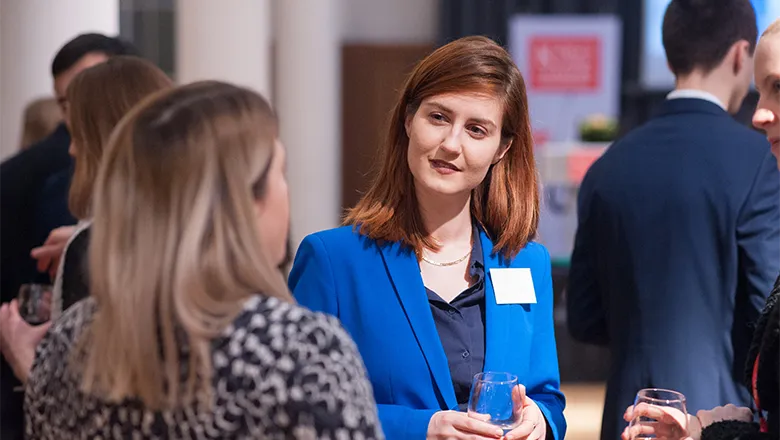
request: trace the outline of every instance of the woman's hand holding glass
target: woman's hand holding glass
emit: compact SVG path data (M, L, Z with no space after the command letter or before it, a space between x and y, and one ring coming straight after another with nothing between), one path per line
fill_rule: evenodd
M513 388L512 397L516 411L516 419L521 422L506 434L504 438L508 440L536 440L545 439L547 431L547 424L542 412L538 405L526 395L526 389L522 384L518 384Z
M623 415L623 419L630 423L621 436L621 440L632 440L650 437L660 439L676 440L680 439L691 440L700 440L702 430L714 423L726 420L749 422L753 421L753 412L748 408L738 407L734 405L719 406L710 410L699 411L695 416L687 413L684 406L662 402L642 401L638 395L636 404L628 407Z
M678 440L689 440L689 427L685 396L679 392L668 390L651 388L641 390L637 393L631 414L624 415L630 422L628 427L623 434L629 440L651 439Z
M486 372L477 374L473 380L468 412L470 417L488 422L501 428L505 439L512 440L519 439L526 440L536 440L545 438L547 430L546 420L537 404L531 399L527 397L525 387L518 383L517 376L507 373Z
M488 422L487 418L477 417L472 417L465 413L456 411L439 411L434 414L429 423L426 439L431 440L440 440L461 439L465 440L498 439L503 436L503 430Z
M14 299L9 303L3 304L0 308L0 352L12 368L14 374L22 383L26 382L34 360L36 347L50 327L51 323L47 322L39 325L32 325L26 322L20 312L18 300Z

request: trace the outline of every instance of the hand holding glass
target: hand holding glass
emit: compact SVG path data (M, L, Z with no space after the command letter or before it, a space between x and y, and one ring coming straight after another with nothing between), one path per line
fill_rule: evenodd
M24 321L31 325L39 325L49 321L51 315L52 295L52 287L48 285L38 284L25 284L21 286L17 299L19 308L19 313Z
M521 423L520 411L522 403L513 398L513 393L518 385L518 377L509 373L495 372L485 372L475 375L472 384L468 408L469 416L488 422L503 429L505 434Z
M686 400L684 395L675 391L660 389L643 389L638 392L634 403L633 416L628 428L628 436L630 440L652 439L661 440L685 440L688 435Z

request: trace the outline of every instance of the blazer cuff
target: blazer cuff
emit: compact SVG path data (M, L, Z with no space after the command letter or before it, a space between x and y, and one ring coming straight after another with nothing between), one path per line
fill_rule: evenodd
M558 428L553 417L551 412L543 402L538 401L534 401L541 411L547 425L546 440L561 440L558 432Z

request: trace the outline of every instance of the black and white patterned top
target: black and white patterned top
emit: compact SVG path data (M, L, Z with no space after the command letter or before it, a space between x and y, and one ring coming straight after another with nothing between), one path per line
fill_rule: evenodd
M251 439L383 439L371 387L354 343L334 318L271 298L256 296L247 301L244 310L212 345L214 408L207 412L186 408L158 412L146 410L139 401L131 399L118 403L110 403L80 392L80 374L69 366L70 352L82 331L92 320L96 307L93 298L87 298L68 309L49 331L39 346L26 390L25 411L27 438L36 439Z

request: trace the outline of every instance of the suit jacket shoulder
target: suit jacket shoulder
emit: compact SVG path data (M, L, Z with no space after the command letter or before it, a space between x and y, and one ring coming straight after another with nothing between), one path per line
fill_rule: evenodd
M317 232L310 235L304 240L310 244L317 243L313 246L321 246L326 250L328 255L332 258L351 260L359 260L365 257L365 252L375 253L378 257L380 247L383 244L360 233L357 228L351 225L343 226Z
M550 259L549 253L546 247L542 244L536 241L530 241L513 260L517 260L519 257L532 259L534 261L538 261L542 262L549 261Z
M314 237L329 245L337 244L344 245L353 245L365 239L353 226L348 225L335 228L324 230L312 234L308 237Z

